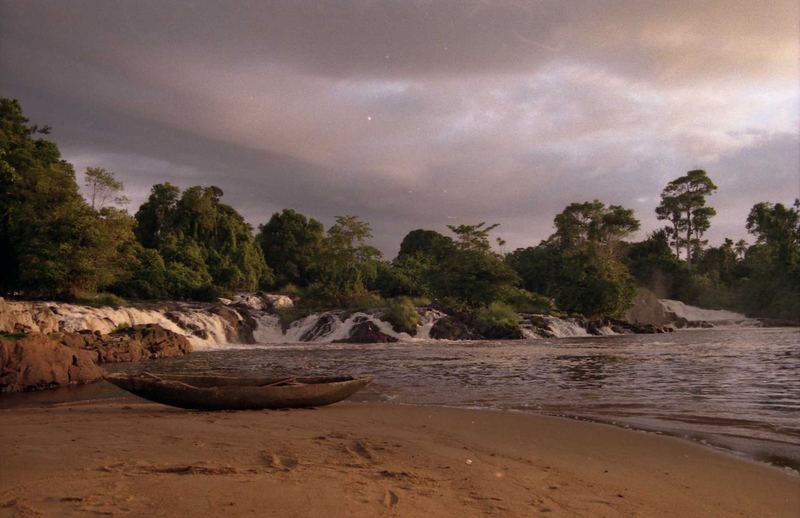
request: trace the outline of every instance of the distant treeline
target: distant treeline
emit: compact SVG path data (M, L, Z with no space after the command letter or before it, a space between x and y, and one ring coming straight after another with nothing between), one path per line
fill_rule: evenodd
M663 191L656 216L668 224L639 243L625 240L641 226L631 209L595 201L569 204L554 220L555 233L538 245L501 255L492 249L494 224L448 226L453 236L420 229L409 232L402 241L398 256L389 262L370 244L371 226L355 216L340 216L328 230L318 221L288 208L274 215L255 232L235 209L221 202L224 193L217 187L194 186L184 190L168 183L154 185L146 202L131 217L121 182L103 168L87 168L85 197L81 194L72 165L62 159L56 145L42 137L50 129L29 124L18 101L0 97L0 293L13 297L97 300L97 293L107 293L106 298L211 300L237 291L278 290L295 294L306 308L389 306L390 310L413 320L412 303L430 301L452 311L482 311L486 318L503 321L514 311L545 312L556 310L594 316L620 316L630 305L638 284L668 297L703 306L742 310L752 315L793 318L800 314L800 204L757 203L744 223L756 242L726 240L720 247L709 247L703 238L715 213L706 200L717 188L704 171L695 170L670 182Z

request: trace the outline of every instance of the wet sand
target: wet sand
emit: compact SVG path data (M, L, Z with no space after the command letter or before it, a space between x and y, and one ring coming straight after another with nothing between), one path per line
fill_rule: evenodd
M131 398L64 403L47 407L0 409L0 516L140 515L159 516L209 515L244 516L611 516L800 516L800 477L678 439L566 419L499 412L376 404L346 403L310 410L211 413L183 411Z

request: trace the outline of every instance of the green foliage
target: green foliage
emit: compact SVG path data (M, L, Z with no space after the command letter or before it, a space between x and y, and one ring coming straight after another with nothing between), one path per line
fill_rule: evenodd
M625 266L602 251L594 247L589 247L584 249L565 252L562 257L563 261L554 293L556 304L560 309L589 316L609 316L620 317L631 306L636 290L634 280Z
M122 182L116 179L115 175L111 172L103 168L95 167L88 167L85 173L85 185L88 190L89 194L90 205L93 210L101 210L109 200L113 199L116 204L123 205L128 203L128 199L120 194L124 187Z
M368 287L377 277L381 253L375 248L366 244L366 240L372 237L370 225L354 216L338 216L333 226L329 229L326 237L321 243L312 261L311 274L313 281L306 291L306 296L320 304L343 307L351 305L353 301L368 295Z
M490 328L499 327L515 327L519 325L520 318L514 307L500 302L494 302L485 307L478 309L475 315L475 322L479 330L483 331Z
M314 257L318 253L324 237L324 227L319 221L305 216L291 209L285 209L281 212L273 214L268 222L260 226L256 241L260 246L267 263L274 270L276 286L283 286L287 284L293 284L300 287L308 286L311 281L312 262Z
M513 307L516 312L522 313L551 314L555 309L552 301L547 297L516 287L509 287L502 295L502 301Z
M103 292L99 293L87 294L82 294L75 298L75 303L98 307L111 307L115 308L127 306L128 305L127 301L112 293Z
M166 295L177 298L195 298L210 300L224 292L251 291L274 283L274 277L253 237L251 228L239 213L231 207L220 202L223 192L217 187L190 187L181 194L179 189L167 183L153 186L150 197L140 208L136 215L136 235L145 248L157 250L163 260L163 268L153 256L144 256L139 252L140 264L150 264L159 271L152 274L141 272L135 263L130 272L131 281L124 288L136 292L139 296ZM151 277L154 284L146 287L146 277Z
M27 336L25 333L0 333L0 339L3 339L15 341L21 340Z
M115 237L108 232L117 230L108 225L103 214L93 210L80 195L72 166L61 158L56 144L35 136L47 131L28 124L18 101L0 97L0 290L7 292L20 292L32 297L58 297L71 298L82 292L94 292L115 275L116 261Z
M397 259L399 260L408 257L422 257L436 259L440 259L446 256L455 249L455 245L452 239L437 232L430 230L419 229L409 232L402 241Z
M580 247L587 243L609 245L638 230L640 226L639 222L634 216L633 210L616 205L606 206L597 199L591 202L573 203L566 207L564 211L556 216L554 222L557 231L550 239L562 248L569 248Z
M666 220L671 224L666 229L672 240L676 256L680 256L681 247L686 251L686 260L688 264L692 265L693 252L705 245L706 241L702 241L702 236L710 227L710 218L716 214L715 208L706 206L706 197L712 194L717 188L704 170L692 170L685 175L669 182L662 192L660 205L656 209L656 213L659 220Z
M382 318L391 324L394 330L398 332L403 332L414 335L421 319L414 303L409 297L399 297L398 298L390 300L383 314Z
M463 224L458 226L448 225L448 227L456 236L455 244L458 249L464 251L472 251L486 253L490 251L491 247L489 240L489 233L500 225L498 224L488 225L484 222L474 225L467 225Z

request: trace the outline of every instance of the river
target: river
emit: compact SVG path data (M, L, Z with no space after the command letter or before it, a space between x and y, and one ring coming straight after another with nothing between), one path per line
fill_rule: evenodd
M374 385L355 399L381 400L397 404L419 404L523 411L588 419L688 438L780 466L800 469L800 328L719 328L681 331L668 334L526 340L457 342L433 341L359 345L309 343L239 347L206 351L183 357L129 365L125 369L176 372L254 373L282 375L305 374L374 374Z

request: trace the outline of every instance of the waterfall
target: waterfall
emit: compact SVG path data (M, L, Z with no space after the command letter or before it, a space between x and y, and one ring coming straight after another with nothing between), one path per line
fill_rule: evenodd
M684 320L690 324L699 323L709 323L715 327L729 325L757 325L759 321L749 318L742 314L725 310L706 309L689 305L677 300L665 299L660 299L659 301L666 314L675 318Z
M310 315L291 323L284 332L277 316L269 314L265 314L257 318L258 326L254 333L257 342L262 344L308 342L330 342L347 339L355 325L368 321L372 322L381 332L402 341L418 341L430 339L430 331L435 322L446 315L438 310L428 309L421 315L421 321L414 336L401 332L396 332L388 322L380 319L377 315L363 312L356 312L347 316L341 311L331 311Z
M46 333L57 331L69 332L94 331L104 334L110 333L121 327L145 324L156 324L166 329L187 337L195 348L207 348L227 344L227 336L237 333L226 319L201 307L179 306L171 310L128 307L95 307L64 303L46 302L16 302L4 301L4 309L9 317L18 320L27 331ZM235 316L242 317L235 310L231 310Z

